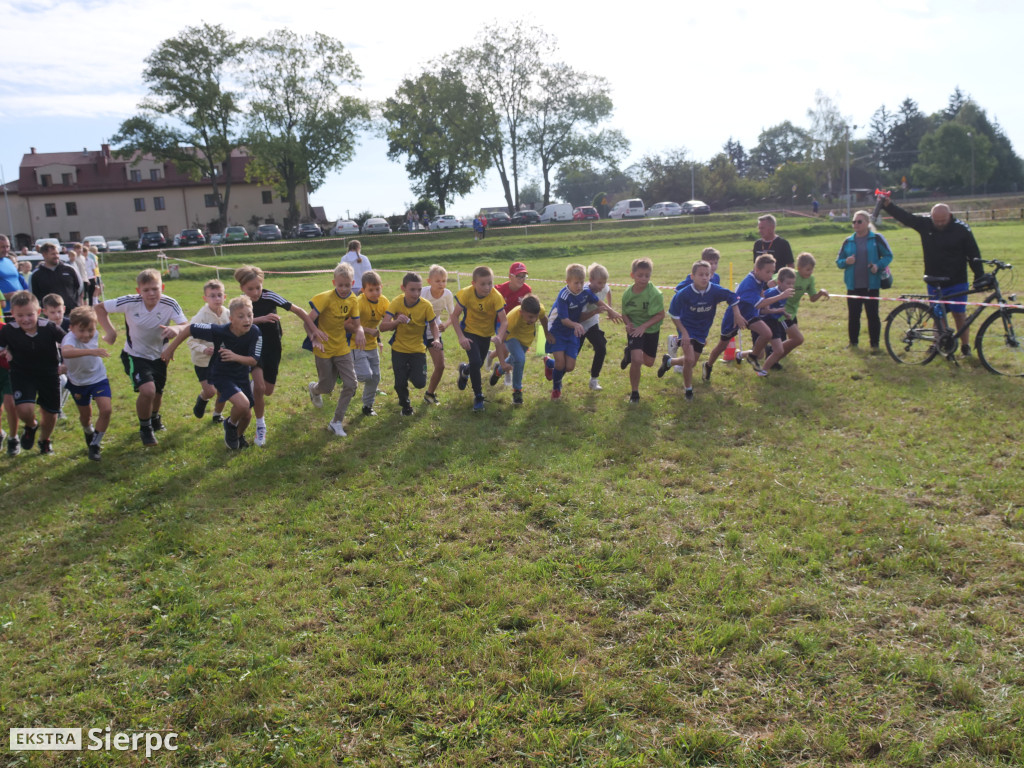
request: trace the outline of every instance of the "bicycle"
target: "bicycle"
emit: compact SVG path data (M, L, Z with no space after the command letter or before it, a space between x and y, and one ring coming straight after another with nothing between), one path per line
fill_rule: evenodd
M900 295L903 302L889 314L885 323L885 343L890 356L901 364L925 365L939 355L958 365L956 357L961 339L973 323L988 307L980 306L968 317L962 329L958 332L948 326L944 305L926 295ZM1015 303L1016 295L1003 296L996 276L1000 271L1012 269L1012 265L996 260L985 260L984 264L995 266L994 270L976 282L970 290L951 295L943 295L941 301L955 300L963 296L991 291L983 303L999 305L983 322L976 336L975 347L980 361L989 372L1001 375L1024 377L1024 307ZM924 281L931 286L941 286L949 282L949 278L924 276Z

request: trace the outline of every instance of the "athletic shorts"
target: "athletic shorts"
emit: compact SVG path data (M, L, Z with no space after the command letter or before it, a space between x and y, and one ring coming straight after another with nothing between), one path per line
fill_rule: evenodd
M653 358L657 357L659 348L660 332L654 333L644 333L641 337L627 336L627 348L630 352L637 349L642 350L645 356Z
M93 384L79 386L73 384L69 381L65 386L70 393L75 402L75 406L84 407L89 405L92 399L103 397L108 398L112 398L112 391L108 378Z
M934 299L940 299L944 296L952 296L962 300L955 303L943 304L934 305L936 309L954 313L966 313L965 295L969 289L968 283L958 283L960 284L941 286L927 285L927 290L928 296Z
M60 412L60 380L57 374L23 373L11 370L10 374L15 404L36 403L45 411L55 414Z
M705 347L705 342L699 342L690 337L689 343L695 354L695 355L699 356L703 351Z
M423 336L423 343L427 347L428 353L432 348L432 344L433 338L425 328ZM440 350L443 351L443 338L439 338L438 340L440 343Z
M13 395L13 391L11 383L9 369L0 367L0 397L9 395Z
M737 327L733 326L732 330L728 332L722 332L719 338L723 341L727 341L736 337L739 331Z
M197 377L198 381L203 382L207 382L209 378L210 366L194 366L194 370Z
M243 384L240 382L226 378L219 378L215 376L209 381L216 388L218 395L218 402L227 402L231 397L240 392L246 395L250 408L254 408L254 400L251 384L247 381Z
M278 345L267 345L265 337L259 364L263 375L264 381L271 384L275 384L278 376L280 363L282 355L282 347Z
M582 337L568 337L556 334L554 343L546 343L545 349L547 353L552 354L558 352L562 352L567 356L573 359L577 359L582 343Z
M786 328L787 330L787 325L786 321L773 317L766 317L762 319L771 331L771 338L783 341L785 341L787 337Z
M155 384L157 394L162 394L166 384L167 366L161 359L151 360L129 355L126 351L121 351L121 360L125 371L131 379L134 391L138 392L142 385L150 382Z

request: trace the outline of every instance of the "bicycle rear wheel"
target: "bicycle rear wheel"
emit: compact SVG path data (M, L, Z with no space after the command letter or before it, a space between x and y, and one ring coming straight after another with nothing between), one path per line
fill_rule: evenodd
M997 310L985 320L978 333L976 343L979 358L984 366L992 373L1003 375L1020 377L1024 376L1024 309L1016 306Z
M936 328L937 321L929 304L922 302L907 302L898 306L886 317L885 334L886 347L891 357L899 363L915 365L925 365L937 355L941 333Z

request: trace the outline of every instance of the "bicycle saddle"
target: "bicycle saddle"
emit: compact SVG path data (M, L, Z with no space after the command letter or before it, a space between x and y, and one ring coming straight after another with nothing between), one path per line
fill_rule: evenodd
M951 282L950 277L940 276L932 276L924 275L923 280L926 284L936 286L947 284Z

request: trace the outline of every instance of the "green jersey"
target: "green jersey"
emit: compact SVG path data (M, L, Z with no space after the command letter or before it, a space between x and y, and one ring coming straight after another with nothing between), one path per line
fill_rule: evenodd
M649 321L651 317L664 311L664 303L662 294L653 284L649 284L641 293L634 293L631 287L623 292L622 303L622 312L636 327ZM656 333L660 332L662 320L648 327L646 333Z

